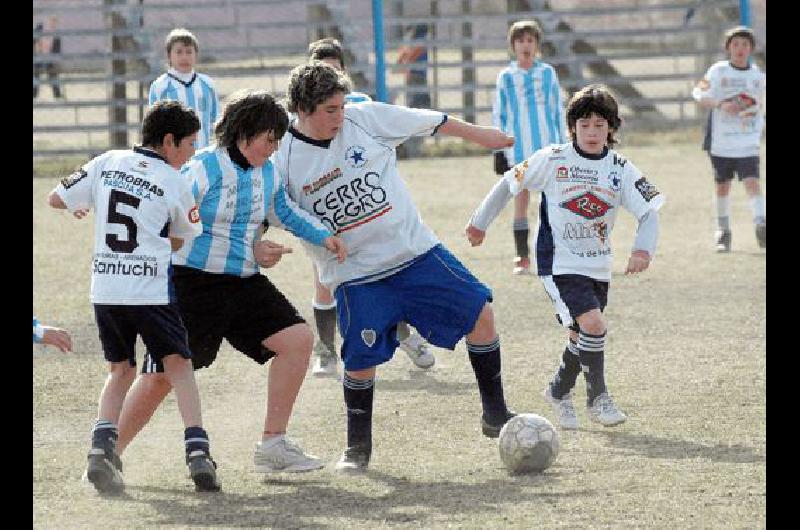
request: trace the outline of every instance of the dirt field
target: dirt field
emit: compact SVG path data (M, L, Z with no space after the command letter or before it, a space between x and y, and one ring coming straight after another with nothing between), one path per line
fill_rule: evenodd
M171 397L124 455L127 495L115 500L100 499L89 485L80 482L105 371L89 298L92 219L77 221L64 212L46 210L45 199L56 179L33 179L34 309L41 320L70 329L76 342L73 354L33 346L33 512L35 528L107 527L334 528L416 527L503 528L675 527L760 528L766 526L766 294L766 253L757 247L743 188L736 183L732 195L733 253L714 254L710 164L697 142L620 148L666 196L659 248L650 270L635 278L622 275L636 225L629 214L621 213L614 234L614 274L608 310L607 382L618 404L629 414L629 422L613 429L590 424L584 410L585 384L579 380L575 395L581 429L561 432L562 450L554 465L540 476L509 477L502 467L495 442L480 436L480 403L463 342L453 352L436 349L437 365L427 372L416 369L401 352L378 372L375 402L375 445L370 472L362 477L340 477L332 469L346 438L341 382L307 378L297 403L289 433L328 463L322 472L264 477L253 472L252 453L262 428L267 372L225 345L215 366L197 373L207 427L223 485L222 494L195 494L184 465L180 417ZM495 291L494 309L502 339L504 381L510 406L554 418L540 393L558 365L566 337L537 278L512 276L511 204L494 223L484 246L473 250L462 235L467 217L494 183L490 155L485 157L432 159L400 163L424 219L455 254ZM268 275L311 320L311 263L291 235L270 230L269 237L296 247ZM766 157L762 151L762 177L766 177Z

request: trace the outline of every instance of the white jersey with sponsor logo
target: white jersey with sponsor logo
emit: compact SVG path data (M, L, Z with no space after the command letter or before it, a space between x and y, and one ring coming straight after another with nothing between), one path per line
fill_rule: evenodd
M72 175L63 179L55 190L70 211L93 208L95 212L95 242L92 268L91 301L97 304L136 305L161 305L169 303L171 247L168 236L184 239L185 245L202 232L195 202L186 179L155 152L137 147L132 150L112 150L93 159Z
M317 141L304 136L292 127L283 139L275 158L276 169L284 180L289 196L305 210L311 213L344 241L349 253L344 263L338 264L333 255L313 248L308 249L319 271L321 283L332 289L344 282L355 279L373 280L395 272L405 263L432 248L440 241L423 222L406 186L397 171L395 148L409 137L431 135L447 120L446 115L440 112L397 106L376 102L345 105L345 118L342 128L331 141Z
M612 256L609 239L620 207L624 207L638 219L651 210L659 210L665 199L633 164L611 149L598 156L580 154L571 143L545 147L504 174L512 193L516 196L523 188L542 192L536 242L536 257L539 276L578 274L605 281L611 278Z
M715 156L736 158L758 156L764 123L763 106L765 95L766 75L754 63L744 69L737 68L728 61L719 61L710 67L704 77L693 90L693 96L696 101L710 97L717 101L736 100L741 109L738 115L731 115L718 108L711 109L711 136L710 153Z

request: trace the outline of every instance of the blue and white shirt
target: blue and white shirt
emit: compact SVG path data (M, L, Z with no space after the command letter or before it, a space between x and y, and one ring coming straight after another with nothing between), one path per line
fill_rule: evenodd
M492 117L494 126L515 137L514 146L503 150L509 165L517 164L528 158L536 151L551 144L560 144L568 141L566 124L560 87L557 73L551 65L537 60L530 69L522 70L515 60L498 74Z
M259 269L253 254L253 244L260 240L263 233L270 224L281 226L300 238L315 245L322 245L323 240L333 234L314 217L303 211L286 195L283 183L273 169L272 160L268 160L263 166L244 169L232 161L226 149L212 145L198 152L182 169L182 173L189 179L202 223L202 234L189 245L185 245L173 256L173 263L211 272L246 277L258 273Z
M204 74L193 72L189 74L182 74L171 67L168 72L161 75L150 85L148 105L153 105L156 101L167 100L176 100L180 101L197 112L201 125L195 145L197 149L203 148L209 145L213 136L213 126L220 113L220 102L214 84L210 77Z
M42 341L44 334L44 329L43 327L35 316L33 316L33 343L38 343Z

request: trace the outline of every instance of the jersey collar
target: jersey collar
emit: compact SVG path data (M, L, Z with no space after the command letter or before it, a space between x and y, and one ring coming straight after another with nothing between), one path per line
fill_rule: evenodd
M297 130L294 126L290 126L289 131L292 135L305 142L323 148L328 149L332 140L333 139L323 140L316 140L309 137L303 134Z
M246 171L253 167L247 160L241 152L236 145L227 147L227 152L231 160L237 165Z
M190 86L195 80L198 74L195 72L192 73L191 78L187 81L182 80L177 74L176 76L177 70L174 74L171 68L167 73L168 76L180 83L186 87Z
M573 142L573 146L577 154L582 157L587 159L594 160L600 160L604 158L608 153L608 146L604 146L604 148L602 152L598 154L593 154L587 153L583 151L578 147L577 142Z
M154 151L146 147L142 146L134 146L133 150L135 153L143 155L148 157L155 158L161 160L166 163L168 163L166 159Z

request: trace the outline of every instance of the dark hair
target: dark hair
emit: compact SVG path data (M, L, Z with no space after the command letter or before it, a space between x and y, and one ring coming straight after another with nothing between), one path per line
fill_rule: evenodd
M313 113L318 105L338 93L346 94L352 91L352 82L344 73L325 63L314 61L306 65L302 65L294 68L290 75L287 94L289 111L295 113L299 111Z
M608 122L609 130L607 142L610 147L616 142L613 135L615 131L621 126L617 102L607 87L602 84L591 84L581 89L573 95L567 106L567 122L570 135L573 139L577 120L590 117L593 113L602 117Z
M325 59L332 58L338 61L343 71L345 67L344 53L340 42L334 38L324 38L311 43L308 48L309 56L309 60L321 61Z
M276 140L281 140L288 127L288 116L286 110L277 101L274 97L265 90L241 89L231 94L220 118L214 126L214 133L218 146L227 147L235 147L239 139L248 142L261 133L272 131Z
M173 100L163 100L155 103L148 109L143 119L142 128L142 145L152 147L159 147L163 145L163 139L166 134L172 133L176 146L182 140L200 130L201 126L200 121L195 111L179 101Z
M193 46L196 53L199 52L199 45L195 35L185 28L175 28L169 32L165 39L165 46L168 56L171 51L173 45L177 42L179 42L187 46Z
M755 36L753 32L749 27L745 26L737 26L730 29L725 32L724 50L725 48L726 52L731 42L734 37L741 37L745 38L749 40L752 48L755 48Z
M522 20L513 23L509 29L508 34L508 45L513 53L513 44L514 40L520 39L524 33L530 33L537 43L541 43L542 29L536 21L532 20Z

